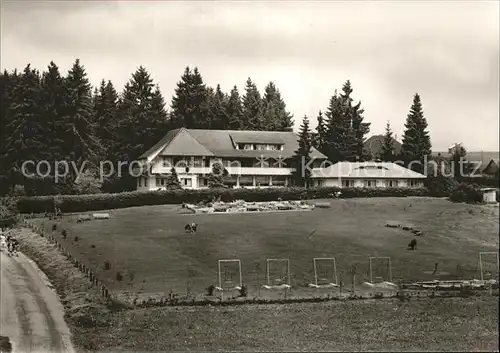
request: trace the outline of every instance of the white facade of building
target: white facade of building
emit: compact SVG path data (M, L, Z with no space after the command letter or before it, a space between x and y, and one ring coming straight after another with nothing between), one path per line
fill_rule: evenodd
M394 163L384 162L340 162L325 168L314 168L312 172L313 186L320 187L341 187L378 188L420 188L424 186L425 175L413 171Z

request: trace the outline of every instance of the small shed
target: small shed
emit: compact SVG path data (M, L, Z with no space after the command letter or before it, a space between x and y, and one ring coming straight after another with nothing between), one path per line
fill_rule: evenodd
M488 203L495 203L497 202L496 198L496 194L497 190L494 188L483 188L481 190L483 194L483 202Z

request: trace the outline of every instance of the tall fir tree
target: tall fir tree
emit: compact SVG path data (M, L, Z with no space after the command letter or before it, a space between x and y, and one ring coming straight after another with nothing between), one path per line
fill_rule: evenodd
M318 114L317 121L317 125L316 130L315 137L313 141L313 145L318 151L323 152L325 148L325 143L327 131L327 126L326 128L325 122L322 111L320 110Z
M381 150L379 158L383 161L388 162L393 162L395 158L395 150L393 134L389 122L387 122L385 132L384 138L382 143Z
M342 98L338 94L336 90L334 94L330 99L329 105L326 110L325 115L326 119L325 128L325 135L323 151L322 151L328 158L331 163L336 163L344 160L347 153L346 138L350 128L349 121L344 118L344 108Z
M21 77L16 70L10 73L6 69L0 76L0 158L0 195L6 194L13 185L13 179L10 173L10 168L8 158L7 142L8 138L11 134L10 128L16 128L10 122L12 118L12 112L11 107L15 102L15 90Z
M37 194L36 190L32 189L31 182L26 176L24 172L35 173L36 171L34 165L25 165L26 169L22 170L22 166L25 161L33 161L35 165L42 160L42 154L48 142L45 137L46 127L41 119L42 105L41 99L40 73L28 64L20 75L12 92L12 100L7 113L9 117L5 128L8 134L5 138L4 160L8 177L9 176L12 185L19 184L31 189L28 194ZM48 172L43 167L39 171L42 173Z
M309 163L311 160L312 146L311 133L308 116L304 116L300 129L298 137L298 148L295 152L293 159L294 175L295 184L299 186L309 187L311 183L311 173L308 167Z
M93 108L94 112L95 130L95 136L100 142L103 149L101 158L108 160L112 159L113 148L117 139L116 132L118 124L117 117L118 105L118 95L111 81L102 80L96 94L94 96L94 104Z
M242 103L237 86L235 85L232 89L230 93L229 99L227 101L226 112L228 116L228 130L238 130L242 129L243 110Z
M245 94L242 100L242 124L241 128L244 130L262 130L263 124L263 108L261 96L259 91L257 87L249 77L246 83L245 90Z
M286 105L279 91L273 82L270 82L265 88L265 92L263 97L262 110L262 125L260 129L270 131L292 131L293 125L293 117L286 109Z
M121 160L131 162L146 150L153 144L164 136L167 122L166 113L162 107L163 100L149 73L144 67L140 66L132 75L132 78L126 84L122 94L118 109L119 113L119 123L118 134L120 138L119 149L118 154Z
M93 124L92 88L87 77L85 69L77 58L69 71L64 81L65 91L65 104L64 115L61 126L61 137L63 141L63 154L70 160L76 163L77 166L81 166L85 161L95 165L97 159L102 153L102 147L97 139L94 135L95 127Z
M209 128L219 130L227 130L229 127L229 116L227 112L227 97L221 89L219 83L216 88L210 103L210 124Z
M417 92L413 97L413 102L406 120L404 134L402 140L402 156L405 163L413 170L419 172L423 172L425 160L426 156L431 156L431 143L429 133L427 130L428 125L425 117L423 111L420 97Z
M340 96L342 100L342 108L344 124L347 128L347 132L345 136L345 149L343 159L350 161L361 161L367 158L364 149L365 134L369 133L370 123L365 123L363 115L364 111L361 107L361 101L354 105L351 95L353 91L351 83L348 79L342 87L342 93Z
M205 128L210 124L208 120L209 116L208 92L198 68L195 67L193 71L187 66L177 85L171 104L171 123L173 128L178 128L182 127L191 128Z

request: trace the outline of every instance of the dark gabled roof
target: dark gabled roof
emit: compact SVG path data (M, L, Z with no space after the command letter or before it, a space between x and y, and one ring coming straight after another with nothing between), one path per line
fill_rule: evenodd
M149 157L156 153L160 155L190 155L205 156L209 155L219 157L254 158L262 156L267 157L277 157L288 158L293 157L298 146L298 135L293 132L248 131L221 130L188 129L182 128L168 132L166 136L147 151L141 155L140 159L144 159ZM283 145L283 151L236 150L235 143L246 143L278 144ZM313 147L311 155L314 158L327 158Z
M378 157L382 151L382 148L385 136L383 135L374 135L370 137L364 142L364 146L365 150L369 151L373 157ZM393 141L394 151L396 155L400 154L402 144L393 138Z
M168 145L177 134L178 130L180 129L176 129L170 131L159 141L149 149L141 155L138 159L146 159L146 158L154 153L163 146L164 146Z

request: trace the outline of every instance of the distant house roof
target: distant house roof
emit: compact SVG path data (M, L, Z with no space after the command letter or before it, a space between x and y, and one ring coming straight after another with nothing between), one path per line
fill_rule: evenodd
M364 149L370 152L371 154L374 158L380 156L385 136L383 135L374 135L370 137L364 142ZM401 153L401 143L396 140L393 137L393 141L394 151L397 156Z
M465 159L466 160L473 163L474 166L478 166L481 172L485 171L485 169L497 166L499 165L500 156L500 152L490 151L471 151L473 152L468 151L466 154ZM451 153L442 151L440 152L437 151L432 153L432 157L433 156L441 155L443 157L449 157Z
M166 136L139 157L139 159L154 159L157 155L166 156L210 156L232 158L239 158L274 157L289 158L294 156L298 146L298 135L293 132L256 131L215 130L193 129L180 128L168 132ZM283 145L283 150L271 151L249 150L236 149L236 143L272 144ZM314 148L312 150L311 157L315 158L326 159L324 155Z
M344 178L381 179L425 179L426 176L403 167L395 163L385 162L339 162L325 168L314 168L311 174L312 178L327 178Z

